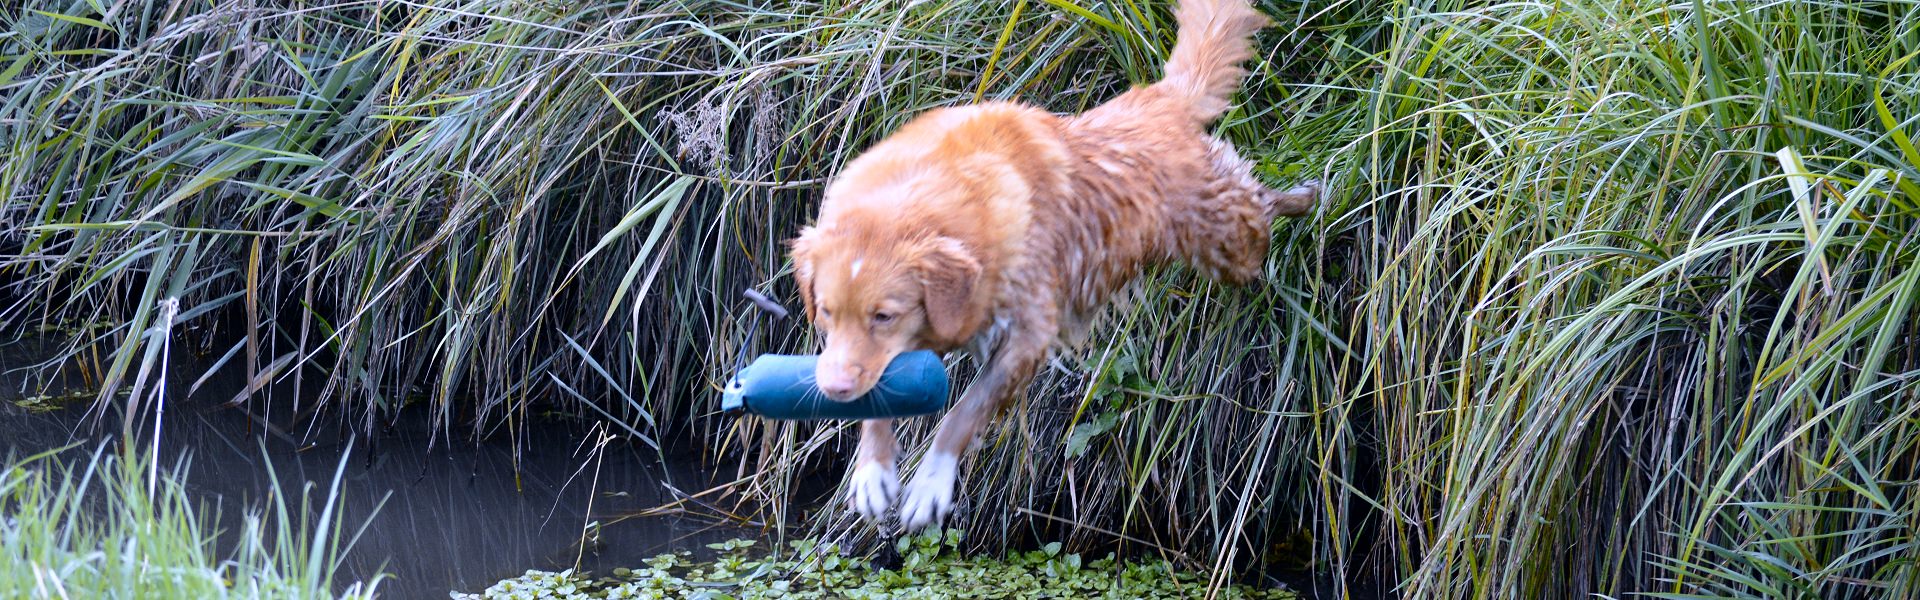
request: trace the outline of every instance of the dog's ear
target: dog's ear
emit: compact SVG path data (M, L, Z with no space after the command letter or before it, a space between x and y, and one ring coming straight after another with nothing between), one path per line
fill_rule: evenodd
M809 322L814 321L816 309L813 290L814 262L813 252L821 235L817 227L805 227L800 232L799 236L789 242L790 254L794 269L794 276L805 314Z
M928 323L939 337L956 342L962 341L973 332L985 315L984 294L978 294L982 266L971 250L955 238L939 236L920 243L914 259L913 267L923 288L923 303Z

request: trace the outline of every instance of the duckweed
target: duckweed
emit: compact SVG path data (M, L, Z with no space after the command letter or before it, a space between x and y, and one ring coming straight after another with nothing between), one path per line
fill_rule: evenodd
M785 555L755 555L753 540L734 540L708 546L721 553L711 561L695 561L687 551L658 555L631 569L616 569L605 577L574 571L551 572L530 570L521 576L501 581L476 594L451 593L452 600L587 600L612 599L741 600L783 598L841 598L855 600L968 598L1002 599L1100 598L1109 599L1206 598L1207 582L1196 573L1180 571L1164 561L1124 561L1111 556L1088 561L1078 554L1062 553L1060 543L996 558L968 557L956 551L960 540L957 529L902 538L896 543L902 559L898 570L874 568L867 561L843 556L839 547L807 540L792 541ZM1288 600L1298 597L1289 591L1235 586L1220 590L1218 598L1249 600Z

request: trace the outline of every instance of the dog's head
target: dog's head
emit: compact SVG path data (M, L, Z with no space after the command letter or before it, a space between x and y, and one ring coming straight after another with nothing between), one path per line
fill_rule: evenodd
M886 225L851 226L833 223L807 228L791 243L795 275L808 317L825 336L824 347L816 366L816 384L832 401L850 401L870 391L893 358L904 352L922 348L947 348L966 340L986 317L986 296L980 286L982 264L962 241L935 233L904 231L905 223Z

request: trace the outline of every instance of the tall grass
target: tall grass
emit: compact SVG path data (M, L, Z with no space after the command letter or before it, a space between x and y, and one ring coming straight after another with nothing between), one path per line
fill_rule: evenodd
M974 543L998 544L1050 526L1082 545L1116 540L1218 571L1301 559L1349 584L1375 584L1411 597L1715 596L1910 597L1920 593L1919 450L1920 150L1915 150L1920 5L1891 2L1397 1L1262 3L1282 26L1265 34L1243 104L1220 127L1277 184L1315 175L1336 192L1316 216L1278 225L1268 281L1248 289L1221 289L1177 267L1153 273L1087 344L1063 355L989 439L966 475L962 522ZM110 325L74 340L71 354L112 389L158 338L185 338L259 380L306 377L325 386L302 407L365 426L406 402L431 402L451 431L509 434L550 401L620 420L646 440L698 441L748 481L727 490L772 523L800 518L783 504L803 477L833 471L852 438L844 426L734 422L712 414L712 392L743 329L737 290L756 285L792 297L780 243L805 221L833 167L919 110L983 98L1017 98L1069 113L1152 78L1173 34L1164 2L812 3L469 1L101 4L77 0L64 6L1 10L12 29L0 41L0 196L8 329L81 321ZM807 332L787 325L764 347L805 349ZM814 525L853 528L829 510Z
M295 507L277 485L269 489L263 506L247 509L238 530L222 532L217 508L194 500L177 476L187 471L184 462L169 470L151 463L152 457L136 452L115 455L103 446L89 454L67 448L6 461L0 473L0 585L0 598L251 598L373 598L380 580L335 585L342 555L353 545L337 515L339 474L329 494L316 506L310 493L299 493Z
M1343 448L1368 445L1379 485L1337 484L1383 522L1352 542L1390 550L1392 581L1416 596L1651 592L1741 597L1907 597L1920 592L1915 526L1920 360L1915 314L1920 155L1912 145L1919 15L1912 4L1721 3L1627 4L1468 5L1390 15L1397 30L1367 114L1367 131L1346 147L1368 204L1351 214L1352 259L1340 261L1360 277L1346 342L1366 348L1336 366L1347 374L1324 405L1315 455L1335 459ZM1317 466L1321 481L1352 481L1368 471L1330 461ZM1317 307L1339 299L1321 291Z

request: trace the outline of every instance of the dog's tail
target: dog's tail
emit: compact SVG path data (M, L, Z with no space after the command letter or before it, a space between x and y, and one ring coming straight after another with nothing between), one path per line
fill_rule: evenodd
M1251 36L1269 24L1269 19L1251 7L1246 0L1181 0L1174 14L1178 25L1177 40L1165 68L1165 77L1154 86L1167 88L1171 94L1189 103L1193 120L1208 124L1221 116L1228 108L1228 99L1246 75L1240 64L1252 57Z

